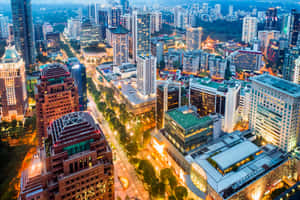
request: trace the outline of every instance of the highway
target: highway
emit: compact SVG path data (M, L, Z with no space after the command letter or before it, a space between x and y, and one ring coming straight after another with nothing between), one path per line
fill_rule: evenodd
M114 166L115 188L115 200L118 196L123 200L127 196L133 199L145 200L149 199L149 194L145 189L142 182L138 178L135 171L134 167L130 163L125 153L122 148L118 142L117 137L111 130L108 125L101 113L99 112L93 99L90 95L88 95L89 103L89 109L99 122L100 126L113 150L113 154L115 157ZM129 181L129 187L126 189L123 188L120 182L118 177L126 177Z

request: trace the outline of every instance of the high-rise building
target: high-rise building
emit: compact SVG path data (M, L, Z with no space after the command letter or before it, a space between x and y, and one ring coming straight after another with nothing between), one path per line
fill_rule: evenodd
M129 12L129 0L120 0L120 3L122 7L122 13L124 14Z
M36 42L39 41L40 41L44 40L43 31L43 25L39 22L35 24L34 25L34 32L35 38L34 38Z
M295 83L300 84L299 74L300 72L300 49L296 47L294 47L289 49L288 49L285 54L283 66L283 78L286 80L291 81Z
M201 59L201 55L202 51L200 50L196 50L192 51L185 51L183 55L183 72L194 73L198 73L200 69L199 70Z
M131 31L132 27L132 22L131 15L129 14L125 14L121 16L121 25L126 29L129 31Z
M156 93L156 68L157 64L156 57L149 55L151 56L144 56L146 57L140 56L138 56L137 59L137 86L138 90L143 96L147 96L152 95Z
M294 46L292 47L298 46L299 48L300 42L300 12L297 12L296 8L291 11L290 22L289 33L289 42L290 46Z
M5 49L4 54L0 61L0 119L3 120L10 121L14 119L19 120L23 120L26 111L27 101L26 85L25 68L24 63L22 59L18 54L14 47L10 46Z
M7 39L9 38L8 21L8 17L6 16L2 16L4 15L0 14L0 39Z
M300 111L300 85L266 74L257 76L251 78L252 83L250 117L250 127L254 130L255 134L265 139L267 142L275 145L286 151L290 151L294 149L298 143L300 127L300 121L299 117Z
M20 188L20 194L19 199L24 200L41 199L45 200L50 199L56 200L65 199L97 199L114 200L114 169L112 155L112 151L101 129L94 118L87 112L74 112L63 116L52 122L48 128L48 136L45 142L44 148L37 153L28 168L22 172Z
M260 42L260 45L262 53L266 56L267 50L267 48L269 45L270 40L275 39L275 40L279 40L280 34L281 36L280 31L274 30L266 30L262 31L258 31L258 38Z
M53 30L54 30L52 25L50 23L46 22L47 23L44 23L42 28L43 30L43 37L45 41L46 39L46 35L49 33L53 32Z
M78 89L79 105L79 110L82 111L87 110L87 85L86 72L86 68L83 64L77 63L76 63L72 66L71 67L71 75L74 80L75 84L76 85Z
M96 10L97 12L96 4L94 3L89 3L88 6L88 17L91 21L93 23L97 21L95 21L96 19Z
M160 12L156 11L156 12L151 13L151 33L159 32L161 30L162 24L162 14Z
M18 51L21 52L23 59L25 63L26 70L28 70L35 62L35 51L33 27L32 19L31 4L31 0L11 0L12 16L13 21L14 39L15 44Z
M79 40L80 39L81 27L81 21L80 19L76 19L70 18L72 19L68 19L66 31L65 31L68 38L71 39Z
M257 19L258 18L254 17L247 16L243 18L243 22L242 37L242 41L246 43L250 43L257 35Z
M119 26L119 27L111 29L112 36L113 50L113 64L118 66L124 63L128 63L129 49L128 30L127 30L121 26Z
M88 46L98 45L101 40L102 36L100 25L93 23L89 20L85 20L87 21L82 22L81 26L80 41L81 48L84 48Z
M186 31L186 41L187 49L190 50L194 50L201 49L202 35L202 28L200 27L188 27Z
M101 9L96 12L98 12L97 21L98 26L99 24L101 38L104 40L105 38L106 40L106 30L108 27L108 11L104 9Z
M159 129L164 128L165 112L166 112L171 109L177 108L181 106L181 83L176 82L164 81L162 82L158 82L157 84L156 99L156 125L157 129Z
M192 79L190 82L189 103L197 108L197 111L200 116L206 116L212 113L217 113L221 115L223 119L223 130L226 132L232 132L237 121L238 112L240 95L241 84L233 80L228 81L224 81L221 83L212 81L210 78L201 78L199 79Z
M52 121L57 119L62 116L71 112L78 111L79 109L78 90L70 73L66 67L60 64L49 64L42 70L37 87L36 101L37 123L37 129L39 136L39 141L41 146L44 138L47 137L47 128Z
M228 16L233 16L233 14L234 10L233 5L229 5L228 12Z
M221 4L215 4L214 9L215 15L220 16L222 15L221 10Z
M133 59L136 63L137 61L137 57L140 56L144 56L142 57L149 56L151 53L151 45L150 41L151 37L151 31L150 27L151 21L151 17L150 13L140 12L135 11L134 13L133 11L132 26L132 33L133 53Z
M278 23L277 12L277 8L269 8L266 12L265 25L264 29L267 30L277 30L278 28Z
M242 50L238 50L230 54L231 65L234 65L237 71L238 70L242 70L259 71L262 65L262 52L248 49L244 49Z
M120 24L121 20L121 16L122 12L120 7L112 7L110 11L109 24L109 26L113 27L117 27L120 26L121 22Z

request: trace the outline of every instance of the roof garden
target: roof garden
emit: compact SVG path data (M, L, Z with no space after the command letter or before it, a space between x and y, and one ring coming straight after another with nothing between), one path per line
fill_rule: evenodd
M183 128L186 129L192 128L192 127L200 125L204 125L212 121L212 119L208 116L202 117L200 118L193 113L191 112L186 112L185 110L181 110L180 108L178 109L174 109L167 112L167 114Z

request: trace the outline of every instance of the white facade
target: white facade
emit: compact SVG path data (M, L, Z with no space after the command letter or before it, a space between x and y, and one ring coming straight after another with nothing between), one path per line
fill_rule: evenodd
M127 33L121 34L114 33L112 34L113 48L113 61L114 65L120 65L128 62L129 46L128 35Z
M162 24L162 14L160 12L156 11L155 13L154 11L151 15L151 33L159 32L161 30Z
M43 30L43 36L45 41L46 39L46 37L47 33L52 32L53 32L53 28L51 24L47 23L44 23L42 28Z
M80 39L81 27L81 23L80 19L71 19L73 18L69 19L67 23L67 27L65 32L68 38L70 39L74 39L78 40Z
M147 96L152 95L156 93L156 57L153 56L145 57L138 56L137 59L137 86L138 90L143 96Z
M129 14L124 14L121 18L122 26L128 30L131 31L132 27L132 22L131 15Z
M201 49L202 35L202 28L200 27L195 28L193 27L188 27L186 31L186 42L187 48L188 50L192 50Z
M243 22L242 39L242 41L246 43L250 43L257 35L257 18L255 17L246 16L245 18L244 16Z

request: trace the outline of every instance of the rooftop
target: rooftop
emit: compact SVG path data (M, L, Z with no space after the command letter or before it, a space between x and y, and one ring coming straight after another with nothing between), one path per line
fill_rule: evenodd
M118 28L111 28L110 31L114 34L128 34L129 31L123 27L121 26L116 27Z
M225 84L217 82L214 81L207 77L203 78L197 78L192 80L192 83L198 84L209 87L217 89L220 87L225 87Z
M16 50L14 46L9 46L5 48L5 52L3 56L2 57L2 62L8 63L10 62L14 62L20 58L20 57Z
M187 129L192 128L192 127L208 123L209 121L210 123L212 119L208 116L202 117L201 118L196 115L193 110L189 109L184 108L186 107L183 107L179 108L173 109L167 112L168 115L179 124L182 128Z
M52 64L48 64L43 67L41 73L41 78L45 78L47 79L52 78L56 78L65 76L69 76L70 74L66 66L63 65L58 63L54 63Z
M258 83L271 88L277 90L290 96L299 98L300 96L300 85L296 84L286 80L267 74L263 74L263 75L256 76L251 78L251 81L254 82Z

